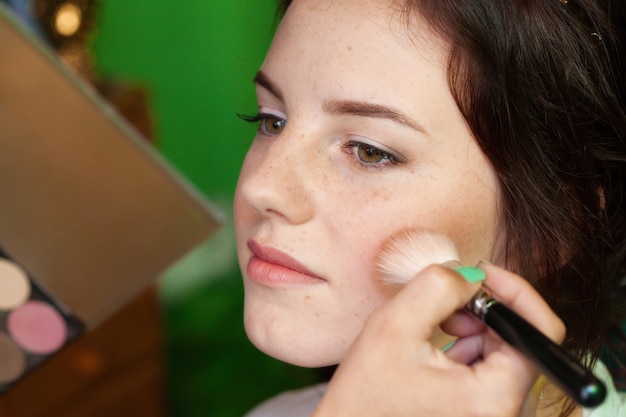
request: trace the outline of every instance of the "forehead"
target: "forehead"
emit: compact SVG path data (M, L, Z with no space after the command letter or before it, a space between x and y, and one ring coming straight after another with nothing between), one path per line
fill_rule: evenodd
M298 97L322 100L340 96L363 101L380 101L404 108L409 112L419 111L416 100L426 97L437 97L431 103L451 100L447 83L446 64L449 47L441 38L434 34L415 12L410 16L400 11L396 4L386 0L295 0L288 10L279 27L263 67L263 72L278 83L284 91L298 92Z
M408 13L397 1L385 0L294 0L288 10L279 28L278 37L283 32L288 32L290 38L300 35L311 35L319 41L333 39L337 47L348 45L356 46L369 44L371 50L391 43L394 47L401 46L411 53L432 44L435 37L418 13ZM329 54L334 51L326 50Z

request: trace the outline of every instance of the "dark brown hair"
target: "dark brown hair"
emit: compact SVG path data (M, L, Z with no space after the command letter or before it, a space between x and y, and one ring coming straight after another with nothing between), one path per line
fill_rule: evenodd
M625 58L619 39L624 39L625 18L623 0L503 0L398 0L392 3L402 15L410 34L414 14L424 18L451 46L448 71L449 84L458 106L477 142L497 173L501 190L501 256L508 268L525 277L536 287L566 324L568 330L564 345L581 360L589 355L595 360L605 342L610 325L611 308L620 292L615 290L625 274L623 268L626 246L626 216L624 208L626 165L625 68L619 65ZM291 1L282 2L284 12Z

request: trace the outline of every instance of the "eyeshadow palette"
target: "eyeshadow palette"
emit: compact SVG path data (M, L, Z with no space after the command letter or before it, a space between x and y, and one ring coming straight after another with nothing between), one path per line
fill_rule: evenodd
M60 61L56 55L20 24L0 1L0 250L0 385L4 392L83 332L88 331L109 317L155 281L161 273L193 248L212 236L223 222L222 215L110 106Z
M32 281L24 269L0 251L0 392L7 389L15 382L81 334L84 329L83 323L47 294Z

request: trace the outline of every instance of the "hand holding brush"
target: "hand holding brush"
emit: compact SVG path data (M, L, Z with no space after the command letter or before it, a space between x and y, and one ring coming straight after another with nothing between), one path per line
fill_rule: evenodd
M466 314L459 314L480 288L481 282L469 282L451 268L432 264L412 272L409 280L400 287L398 293L372 315L333 377L314 417L340 416L345 417L362 417L388 415L396 417L433 416L444 417L470 416L519 417L529 393L539 373L529 360L476 320L470 320L474 325L466 326L471 318ZM490 265L487 282L501 300L552 340L560 342L564 336L563 324L540 296L523 278ZM465 328L454 347L445 353L431 344L430 340L443 321L450 327ZM447 260L431 260L424 264L443 263ZM534 410L523 416L534 415Z

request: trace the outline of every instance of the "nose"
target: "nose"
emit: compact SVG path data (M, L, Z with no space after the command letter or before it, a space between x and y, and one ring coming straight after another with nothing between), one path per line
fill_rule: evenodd
M314 182L315 177L313 163L307 159L307 155L311 155L310 150L306 149L305 141L296 141L293 137L289 137L286 130L279 138L258 138L254 141L247 154L240 175L237 192L246 205L263 216L277 218L292 224L303 224L310 220L314 213L314 204L313 193L315 189Z

